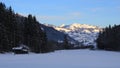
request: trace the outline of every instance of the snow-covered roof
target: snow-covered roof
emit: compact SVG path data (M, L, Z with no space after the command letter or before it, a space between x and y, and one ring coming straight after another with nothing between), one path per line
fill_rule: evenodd
M30 48L25 45L21 44L17 47L14 47L11 49L16 50L20 50L24 48L28 49Z
M24 47L13 47L15 48L11 48L14 50L20 50Z

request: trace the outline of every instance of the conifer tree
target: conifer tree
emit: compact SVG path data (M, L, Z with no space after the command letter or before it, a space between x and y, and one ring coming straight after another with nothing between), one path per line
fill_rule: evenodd
M64 42L63 43L64 49L69 49L69 44L67 35L65 35L64 38Z
M110 26L105 28L105 30L104 28L102 32L100 32L98 37L97 42L98 45L97 45L99 49L112 50L120 50L120 41L119 43L120 39L120 25L116 25L112 27Z
M37 21L35 16L33 16L30 14L29 13L28 17L22 17L17 14L15 14L11 7L7 8L6 8L5 4L1 3L0 4L0 52L4 51L5 52L11 51L13 47L20 46L18 45L23 44L31 48L29 49L33 52L38 53L42 53L49 52L50 50L50 46L47 45L47 39L46 32L43 30L42 29L39 22Z

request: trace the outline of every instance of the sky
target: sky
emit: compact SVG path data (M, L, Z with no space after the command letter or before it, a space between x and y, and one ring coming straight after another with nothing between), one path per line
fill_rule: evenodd
M0 2L1 2L5 3L7 7L11 6L15 12L20 14L26 16L29 14L36 16L37 20L41 23L52 24L58 26L62 24L66 24L66 25L74 23L86 24L93 25L97 26L104 27L109 25L120 24L120 0L0 0Z

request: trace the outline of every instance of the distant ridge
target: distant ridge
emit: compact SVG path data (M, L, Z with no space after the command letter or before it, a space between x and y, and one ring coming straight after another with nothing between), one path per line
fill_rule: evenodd
M85 46L90 45L96 45L95 39L96 41L98 34L101 29L102 28L98 28L100 27L90 25L84 24L72 23L74 24L67 25L63 24L60 26L54 26L54 25L50 27L52 27L57 30L61 32L63 32L67 34L72 38L76 40L84 45L87 45Z

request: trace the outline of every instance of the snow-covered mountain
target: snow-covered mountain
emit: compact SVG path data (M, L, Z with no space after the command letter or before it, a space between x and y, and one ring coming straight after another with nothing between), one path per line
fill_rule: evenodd
M53 28L53 27L57 27L56 26L48 24L41 24L42 29L46 32L47 37L48 41L54 41L59 43L63 43L64 39L65 33L64 33ZM68 40L73 44L75 44L79 42L75 40L69 36L68 35Z
M85 24L81 24L75 23L70 25L66 25L62 24L61 26L53 26L51 25L51 27L52 27L57 30L61 32L63 32L67 34L71 37L84 45L96 45L95 41L97 38L98 34L101 29L102 28L100 28L96 26L89 25ZM49 26L50 26L50 25L47 25Z

